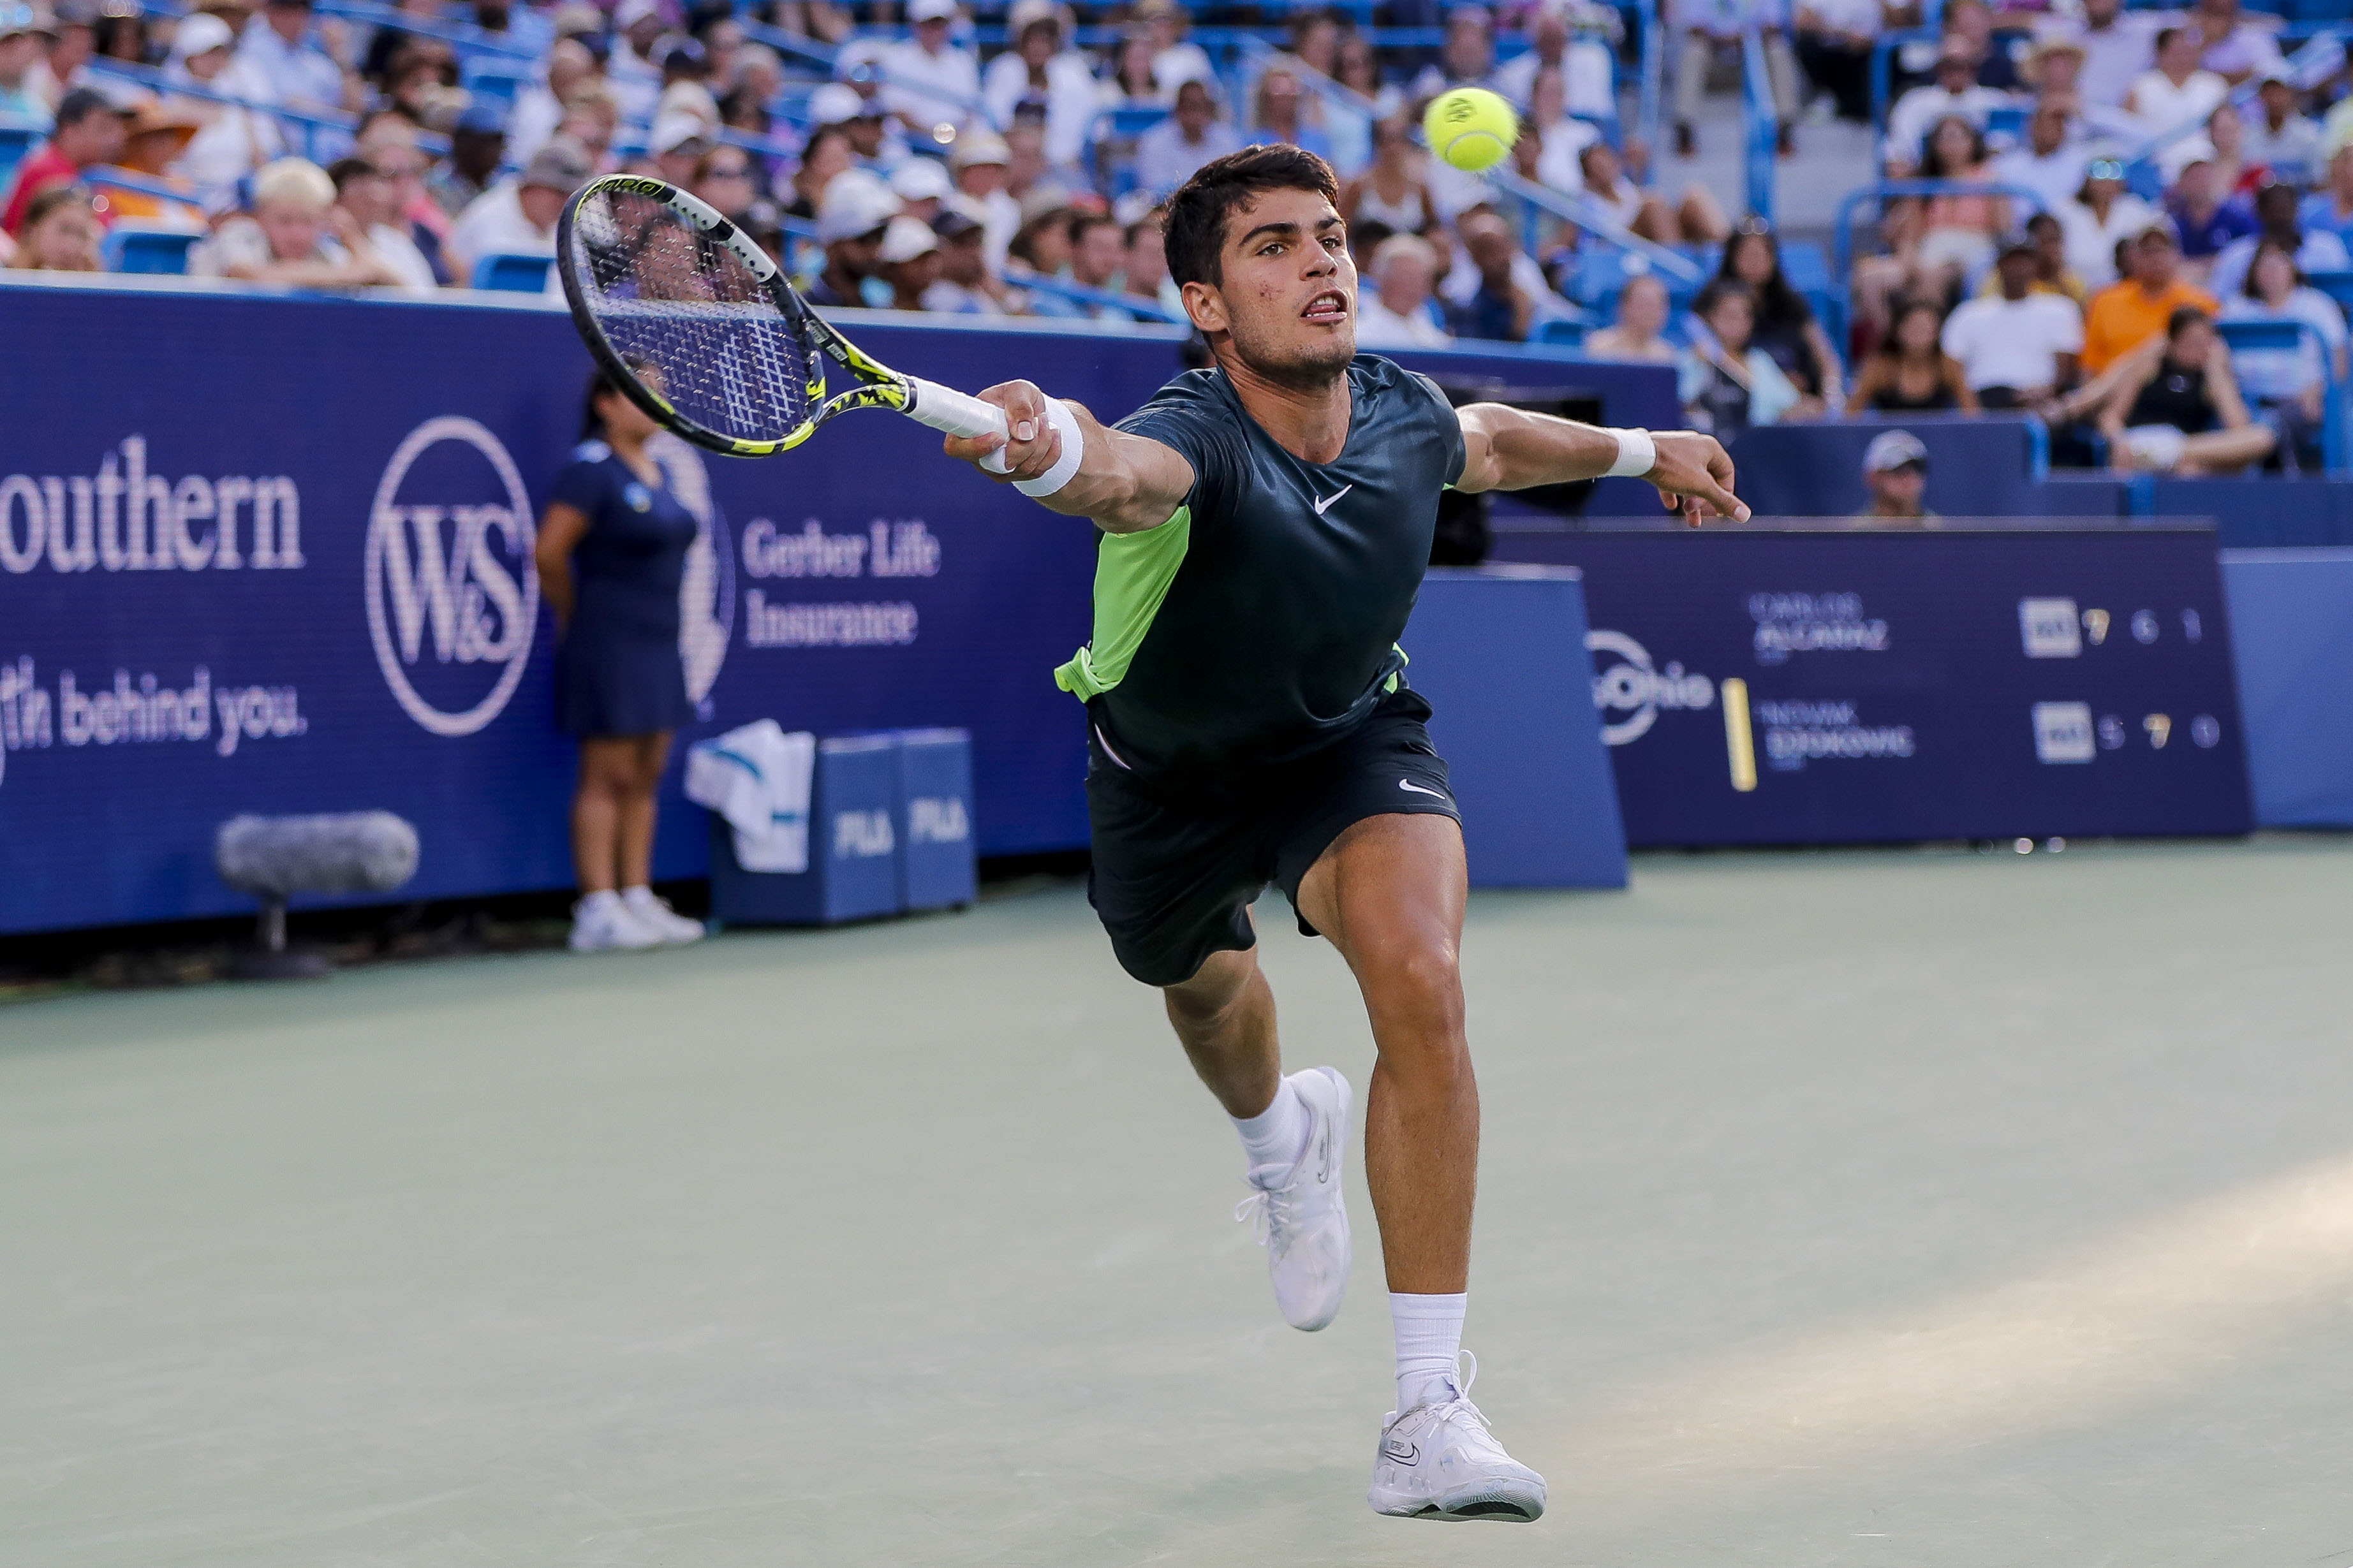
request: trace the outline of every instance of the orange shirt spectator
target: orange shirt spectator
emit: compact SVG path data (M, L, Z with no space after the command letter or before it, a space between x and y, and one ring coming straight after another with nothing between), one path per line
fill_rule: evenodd
M2093 295L2086 315L2082 365L2086 375L2096 376L2131 350L2164 333L2174 310L2190 305L2211 315L2219 310L2213 297L2181 276L2179 248L2168 223L2150 226L2132 245L2130 276Z

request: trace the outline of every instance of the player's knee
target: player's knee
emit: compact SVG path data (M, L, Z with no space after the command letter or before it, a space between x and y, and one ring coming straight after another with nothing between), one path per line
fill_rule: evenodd
M1458 953L1453 942L1436 933L1385 944L1366 969L1377 979L1367 986L1368 999L1376 1010L1420 1032L1459 1033L1463 1010Z

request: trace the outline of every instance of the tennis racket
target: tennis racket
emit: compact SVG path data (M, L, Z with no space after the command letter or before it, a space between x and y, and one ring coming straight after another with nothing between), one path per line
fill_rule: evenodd
M1003 411L949 387L892 371L864 353L815 313L772 258L729 220L702 201L658 178L617 174L594 179L571 198L559 218L555 263L576 328L600 365L641 410L682 438L716 452L742 457L767 457L797 447L828 420L854 408L886 407L955 437L1007 436ZM856 384L828 396L828 360L855 377ZM1003 472L1001 451L985 464Z

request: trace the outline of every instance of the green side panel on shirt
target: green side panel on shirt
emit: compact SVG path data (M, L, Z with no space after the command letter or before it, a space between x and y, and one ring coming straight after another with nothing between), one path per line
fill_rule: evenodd
M1188 507L1180 507L1166 522L1145 531L1102 536L1093 594L1093 623L1091 642L1054 672L1055 685L1086 701L1119 685L1155 619L1187 552L1191 518Z

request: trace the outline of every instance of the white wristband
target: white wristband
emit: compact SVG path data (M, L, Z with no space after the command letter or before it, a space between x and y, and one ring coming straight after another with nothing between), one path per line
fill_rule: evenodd
M1033 498L1043 498L1060 490L1076 474L1083 458L1084 438L1076 418L1060 399L1048 398L1047 405L1050 423L1061 436L1061 449L1055 463L1047 473L1035 479L1016 480L1016 489Z
M1627 429L1613 428L1606 432L1614 437L1618 446L1618 457L1603 477L1645 477L1657 464L1657 455L1654 440L1647 430L1638 428Z

